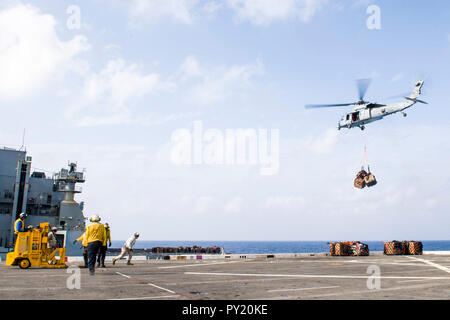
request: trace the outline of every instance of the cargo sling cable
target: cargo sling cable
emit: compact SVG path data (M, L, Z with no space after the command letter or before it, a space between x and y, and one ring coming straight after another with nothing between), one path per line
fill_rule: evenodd
M367 186L368 187L374 186L377 182L374 175L370 172L370 168L369 166L367 153L366 146L364 146L364 150L361 169L356 175L356 177L354 181L354 187L361 189L362 189ZM365 165L367 168L368 172L365 171Z

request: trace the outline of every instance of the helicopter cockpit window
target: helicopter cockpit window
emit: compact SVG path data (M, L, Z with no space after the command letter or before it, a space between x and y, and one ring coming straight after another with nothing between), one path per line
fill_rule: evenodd
M346 120L349 120L350 116L350 114L347 114L346 116Z

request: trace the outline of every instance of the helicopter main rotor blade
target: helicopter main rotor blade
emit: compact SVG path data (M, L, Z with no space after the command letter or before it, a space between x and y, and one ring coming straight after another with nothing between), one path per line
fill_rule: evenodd
M383 97L380 99L376 99L379 101L384 101L388 100L404 98L404 97L409 95L411 93L409 92L405 92L403 93L387 97Z
M339 107L352 105L356 103L346 103L344 104L311 104L305 105L305 107L306 109L319 108L336 107Z
M371 82L371 79L360 79L356 80L357 84L357 87L360 101L364 101L364 97L369 86Z

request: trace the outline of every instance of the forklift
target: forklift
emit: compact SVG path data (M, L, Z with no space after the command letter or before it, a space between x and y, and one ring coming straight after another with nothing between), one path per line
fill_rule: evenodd
M25 232L18 232L14 251L7 254L6 262L6 266L18 266L22 269L26 269L32 266L44 268L67 268L65 253L65 248L58 248L52 251L47 246L48 234L51 226L47 223L40 223L40 225L34 229L30 228Z

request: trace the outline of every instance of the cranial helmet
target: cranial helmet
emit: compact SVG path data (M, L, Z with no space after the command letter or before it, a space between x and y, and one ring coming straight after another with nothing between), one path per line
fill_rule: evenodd
M101 219L99 215L95 214L91 216L90 221L93 222L99 222Z
M21 218L26 218L27 216L27 214L22 212L19 216Z

